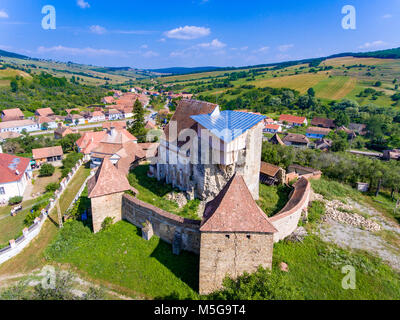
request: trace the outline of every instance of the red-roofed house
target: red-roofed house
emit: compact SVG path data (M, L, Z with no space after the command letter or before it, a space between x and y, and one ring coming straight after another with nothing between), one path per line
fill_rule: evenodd
M35 115L39 117L50 117L55 115L52 109L50 108L40 108L42 109L38 109L35 111Z
M62 164L61 162L63 158L63 151L61 146L54 146L56 147L51 147L36 149L32 149L33 160L34 160L37 166L39 166L44 163L48 163L59 166Z
M269 133L277 133L282 132L282 126L278 124L266 124L264 128L264 132Z
M87 161L90 159L90 154L92 150L96 147L106 134L106 131L101 131L97 132L85 132L81 137L81 138L76 141L76 144L78 148L78 152L83 153L84 155L84 160Z
M9 121L24 120L24 115L20 109L19 108L15 108L13 109L6 109L2 111L1 112L1 117L3 122Z
M279 121L282 123L287 122L289 125L296 126L308 125L308 122L306 118L304 117L294 116L292 115L282 114L280 117Z
M24 158L18 157L8 154L0 153L0 202L5 203L11 198L17 196L23 196L25 190L28 183L32 177L32 173L30 163L30 158Z

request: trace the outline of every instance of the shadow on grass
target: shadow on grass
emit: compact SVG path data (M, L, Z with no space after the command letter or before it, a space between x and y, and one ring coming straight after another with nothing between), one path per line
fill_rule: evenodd
M156 259L172 272L175 276L188 285L193 291L198 292L199 266L199 256L193 253L181 251L180 255L173 255L171 245L161 240L151 255L151 257ZM166 296L159 296L154 299L159 300L165 299L167 300L188 299L192 298L188 296L183 296L176 291ZM142 232L139 229L140 237Z
M160 197L163 197L170 192L175 190L171 186L159 181L155 178L150 178L146 175L149 169L149 165L141 165L130 171L129 177L129 181L131 185L135 186L135 182L141 186L141 187L151 191L151 192Z

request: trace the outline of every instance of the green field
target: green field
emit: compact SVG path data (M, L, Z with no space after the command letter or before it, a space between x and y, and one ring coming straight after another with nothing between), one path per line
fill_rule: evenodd
M119 222L106 231L93 234L89 228L83 226L81 222L73 221L67 223L46 251L46 256L52 261L71 265L92 278L105 281L121 288L128 289L130 294L137 297L162 299L195 297L198 290L198 256L184 251L178 256L172 255L172 247L155 236L149 241L142 239L140 229L124 221Z

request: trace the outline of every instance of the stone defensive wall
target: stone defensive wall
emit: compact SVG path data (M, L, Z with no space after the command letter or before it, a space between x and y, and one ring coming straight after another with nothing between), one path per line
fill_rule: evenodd
M286 205L278 214L274 216L269 219L270 221L278 231L278 232L274 234L274 242L277 242L285 238L295 231L298 226L299 221L303 213L307 213L309 202L311 190L311 184L306 178L302 177L301 179L297 181L294 185L294 189L291 194L290 199Z
M129 195L125 194L122 200L122 219L127 221L142 229L145 227L150 229L149 233L158 237L174 246L178 246L180 249L200 254L200 227L201 221L186 219L165 211L152 205L139 200Z

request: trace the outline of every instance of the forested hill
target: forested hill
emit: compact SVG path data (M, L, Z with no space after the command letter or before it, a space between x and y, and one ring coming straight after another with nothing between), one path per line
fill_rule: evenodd
M45 73L37 75L33 75L25 78L17 75L10 83L10 87L0 87L0 92L1 110L12 108L20 108L26 114L33 114L37 109L49 107L57 114L66 115L65 109L69 108L84 107L94 104L99 104L107 91L103 87L83 85L67 79L63 77L59 78Z
M30 59L29 57L15 53L10 52L2 50L0 50L0 57L3 57L16 58L25 60Z

